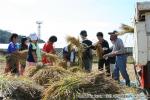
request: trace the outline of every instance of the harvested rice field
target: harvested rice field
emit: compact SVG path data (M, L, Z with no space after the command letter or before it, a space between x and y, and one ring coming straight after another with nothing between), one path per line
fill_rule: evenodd
M65 69L63 67L57 66L50 66L38 67L34 66L29 68L30 67L26 67L25 75L21 77L18 77L10 75L3 75L3 73L5 65L5 61L3 56L0 57L4 60L1 60L0 63L1 72L0 79L0 96L5 100L57 100L98 100L104 98L113 98L114 100L129 94L136 95L139 93L139 89L138 89L134 87L127 87L123 84L119 84L110 77L106 77L104 72L100 71L97 71L97 64L93 63L93 68L91 73L87 73L85 72L80 68L78 66ZM129 65L128 63L127 68L131 80L135 82L135 76L133 75L134 71L133 67L130 63Z

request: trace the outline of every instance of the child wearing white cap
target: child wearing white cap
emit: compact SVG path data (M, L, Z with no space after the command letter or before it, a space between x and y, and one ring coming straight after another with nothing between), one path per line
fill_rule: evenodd
M31 39L29 46L28 54L27 61L29 62L29 66L35 66L37 62L40 62L41 60L41 52L38 45L37 40L38 42L38 35L37 37L36 33L31 33L30 36L30 41Z

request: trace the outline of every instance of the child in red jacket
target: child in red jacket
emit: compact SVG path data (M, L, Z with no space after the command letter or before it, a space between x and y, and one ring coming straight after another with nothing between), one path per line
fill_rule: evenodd
M44 46L42 50L47 53L55 54L55 52L53 44L56 42L57 42L57 37L55 36L51 36L48 41L48 42L44 44ZM43 65L44 64L49 65L53 65L53 62L49 61L44 55L42 58Z

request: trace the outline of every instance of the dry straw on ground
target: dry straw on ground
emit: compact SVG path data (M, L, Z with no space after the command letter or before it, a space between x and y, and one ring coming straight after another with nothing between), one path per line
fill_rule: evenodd
M71 98L69 99L72 100L72 97L74 97L73 90L75 93L74 88L76 88L81 81L82 80L77 77L67 76L69 77L67 77L62 80L60 80L60 81L53 84L46 89L43 94L43 100L50 100L54 99L52 100L60 99L60 98L64 100Z
M26 67L25 72L25 76L30 77L31 77L35 74L38 72L36 71L38 71L43 67L31 66L30 67Z
M73 74L67 70L63 69L65 68L59 67L46 67L41 69L37 72L37 73L33 75L32 79L37 83L41 85L47 85L48 83L52 83L56 81L58 81L62 78L68 75Z
M81 74L74 74L76 75L67 76L59 81L58 81L53 84L51 84L48 88L47 87L43 93L43 100L48 100L65 99L63 100L67 99L74 100L78 99L78 96L83 93L88 94L112 94L121 93L119 85L118 87L109 77L108 79L101 74L85 74L79 75Z
M28 79L23 77L16 78L12 76L7 76L1 75L0 78L0 93L2 98L6 100L13 100L11 99L20 100L39 100L41 97L41 92L43 89L42 87L34 83Z
M78 66L74 67L72 67L68 69L70 71L74 73L81 72L83 72L83 69L82 69Z

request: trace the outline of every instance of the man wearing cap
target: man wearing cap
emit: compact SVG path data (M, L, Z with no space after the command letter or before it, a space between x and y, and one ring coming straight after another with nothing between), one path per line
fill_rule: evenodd
M122 76L126 81L126 85L129 86L130 86L130 81L129 76L126 69L126 61L127 61L125 53L125 48L123 42L120 38L117 37L117 31L116 31L109 33L110 37L110 39L113 45L113 49L112 52L107 54L102 57L106 58L112 56L116 56L116 60L114 72L114 79L119 81L119 71L120 71Z

